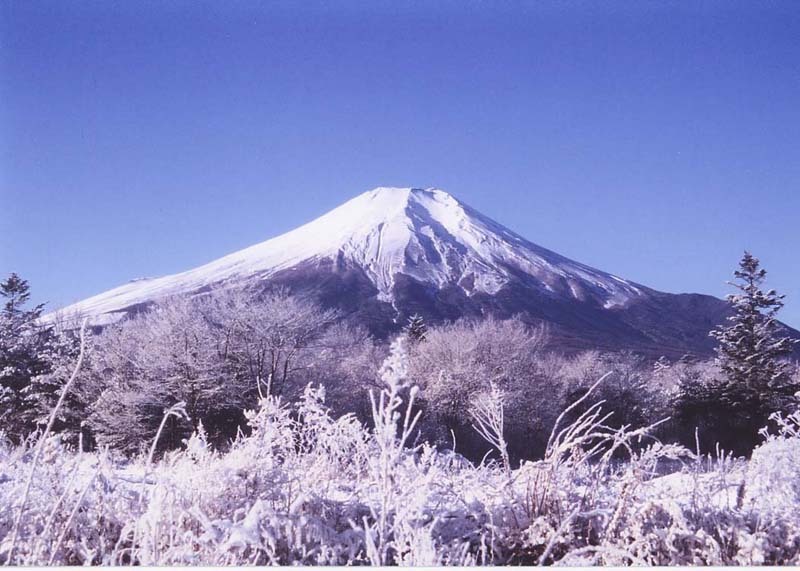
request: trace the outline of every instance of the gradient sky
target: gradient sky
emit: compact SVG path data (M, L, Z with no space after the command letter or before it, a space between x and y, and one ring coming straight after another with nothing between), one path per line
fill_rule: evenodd
M294 228L361 192L377 186L438 186L539 244L574 259L663 291L722 294L744 247L753 250L769 272L769 285L788 295L783 320L800 328L800 2L779 2L424 2L55 2L5 0L0 11L0 274L16 271L31 282L34 298L56 308L136 278L182 271Z

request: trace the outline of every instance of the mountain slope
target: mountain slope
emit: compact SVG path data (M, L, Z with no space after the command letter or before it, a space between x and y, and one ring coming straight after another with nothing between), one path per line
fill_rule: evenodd
M358 196L317 219L290 232L186 272L160 278L134 281L68 307L63 311L93 316L95 324L113 321L129 311L170 295L193 292L213 286L260 284L284 284L295 290L311 291L326 304L341 307L380 335L388 333L411 312L419 311L431 321L492 313L501 316L520 314L530 321L548 323L556 339L566 347L627 348L671 353L708 352L712 346L707 331L723 318L727 304L713 297L664 294L560 256L529 241L438 189L378 188Z
M468 207L441 190L378 188L353 199L315 220L290 232L183 273L156 279L139 279L66 308L93 314L112 312L162 296L191 290L210 284L257 275L264 277L312 260L334 259L345 260L362 268L377 289L382 300L391 300L396 275L400 273L439 287L458 283L468 292L495 293L515 275L526 274L539 280L543 288L556 292L566 292L576 299L597 298L610 307L642 293L634 284L567 259L528 241Z

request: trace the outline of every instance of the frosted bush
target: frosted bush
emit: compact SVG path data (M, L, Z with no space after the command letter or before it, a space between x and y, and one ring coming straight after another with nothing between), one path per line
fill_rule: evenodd
M757 510L764 516L772 515L784 518L795 517L800 524L800 517L795 516L800 505L800 438L780 438L767 441L753 452L747 471L745 491L743 499L745 508Z

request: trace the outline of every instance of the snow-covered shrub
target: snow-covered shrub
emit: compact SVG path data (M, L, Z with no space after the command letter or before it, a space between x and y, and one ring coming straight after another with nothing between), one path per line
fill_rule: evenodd
M766 438L765 442L755 449L748 465L743 498L744 507L756 510L765 518L769 515L784 519L794 517L800 525L800 515L797 515L797 507L800 503L800 407L792 413L785 416L779 412L773 414L770 419L778 429L772 433L766 428L761 432Z
M651 437L654 427L617 426L595 397L606 378L592 384L579 400L554 420L542 459L512 467L502 454L507 398L498 388L474 395L474 422L501 454L472 464L457 453L420 440L418 398L405 341L398 340L381 369L380 392L372 392L370 425L349 414L332 414L324 385L307 384L295 401L268 394L244 415L248 426L225 448L216 447L201 421L178 449L154 454L170 420L186 412L180 403L163 411L145 452L128 459L103 450L88 452L52 434L36 435L20 445L0 444L0 561L16 564L193 565L346 565L367 564L406 565L629 564L666 565L798 564L800 551L797 416L774 418L780 430L767 438L748 461L727 456L698 457L682 447L661 443Z

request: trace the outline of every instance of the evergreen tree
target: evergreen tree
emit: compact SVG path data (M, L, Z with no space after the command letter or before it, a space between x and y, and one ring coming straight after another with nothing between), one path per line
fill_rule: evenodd
M0 428L13 438L18 439L34 428L24 421L32 405L27 398L27 392L33 378L49 373L52 369L50 353L54 340L53 329L37 324L43 312L43 304L29 309L25 309L30 296L29 283L13 272L6 280L0 283L0 294L5 300L0 316Z
M72 322L69 326L60 323L49 329L49 342L39 347L38 358L47 363L46 372L32 377L29 384L23 389L24 403L18 415L22 427L29 431L46 423L67 382L74 371L80 352L80 344L79 331ZM52 430L56 432L68 433L68 440L75 443L87 414L87 408L94 393L85 385L86 369L91 361L92 355L91 333L86 332L89 339L84 356L84 369L80 370L73 389L68 391Z
M746 251L740 263L740 269L735 272L736 282L729 282L742 293L728 295L727 299L733 307L734 314L728 318L729 325L712 331L710 335L719 341L717 360L729 384L738 386L747 391L754 391L765 394L785 387L789 379L789 362L782 358L791 354L795 340L780 334L780 326L775 315L783 306L784 295L779 295L773 290L764 292L761 288L766 276L766 271L759 267L759 260Z
M726 324L710 332L711 336L718 340L716 363L720 370L720 378L704 383L695 382L682 386L678 402L678 412L683 419L706 428L706 443L711 446L711 438L727 449L739 453L748 453L758 442L758 430L767 424L769 415L773 412L783 410L795 400L794 395L798 388L791 377L789 363L785 358L790 354L796 341L782 334L776 315L783 305L783 296L772 290L764 292L762 288L767 272L759 266L759 260L746 251L735 274L736 281L730 283L740 291L727 297L733 311Z
M408 320L405 330L406 337L413 342L421 342L426 340L427 328L421 315L415 313Z

